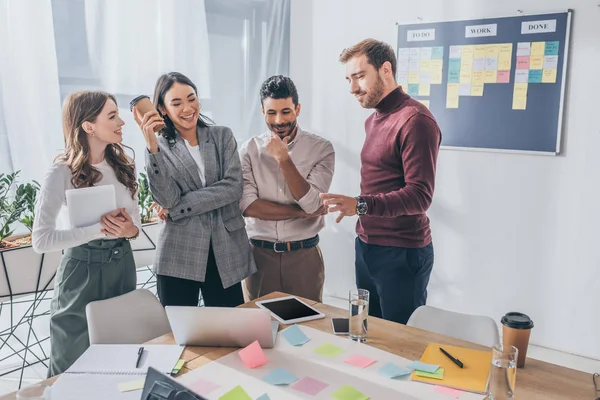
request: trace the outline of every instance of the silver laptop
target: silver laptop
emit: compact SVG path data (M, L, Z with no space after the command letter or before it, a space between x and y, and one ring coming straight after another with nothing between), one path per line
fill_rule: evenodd
M185 345L215 347L244 347L257 340L262 348L274 348L279 322L271 320L270 311L262 309L176 306L166 306L165 308L175 341L179 345Z

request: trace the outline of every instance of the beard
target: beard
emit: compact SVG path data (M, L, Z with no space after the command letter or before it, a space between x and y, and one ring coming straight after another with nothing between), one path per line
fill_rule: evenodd
M380 101L384 91L384 85L383 81L378 74L374 87L368 91L360 92L359 91L358 95L365 94L367 95L361 100L359 102L363 108L370 109L375 108Z
M275 133L282 139L286 137L291 135L293 133L297 126L297 122L295 119L294 121L284 124L267 124L268 127L271 132ZM285 129L285 131L281 132L281 133L276 130L277 129Z

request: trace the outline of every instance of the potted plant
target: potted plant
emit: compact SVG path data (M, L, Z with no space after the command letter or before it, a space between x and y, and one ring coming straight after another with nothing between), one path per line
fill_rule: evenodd
M146 174L140 172L138 180L138 202L140 209L140 214L142 225L142 231L137 239L131 242L134 253L134 257L137 267L146 267L153 264L157 241L160 228L160 224L158 224L158 217L152 208L154 201L149 187L149 183Z
M23 190L16 190L16 194L12 195L13 188L16 183L16 179L20 171L9 174L0 174L0 249L19 246L11 241L14 230L14 224L19 222L21 216L26 207L26 202L23 196Z

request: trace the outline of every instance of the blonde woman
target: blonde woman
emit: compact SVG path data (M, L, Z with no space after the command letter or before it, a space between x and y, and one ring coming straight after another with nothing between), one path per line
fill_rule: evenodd
M136 270L129 240L138 236L141 225L137 194L137 184L133 161L126 156L122 143L122 127L124 123L119 116L115 97L107 93L86 91L70 94L63 105L63 126L65 141L65 152L57 157L44 178L38 203L32 237L34 251L39 253L60 250L65 250L55 278L54 295L51 304L50 331L51 351L48 377L63 373L89 346L89 341L85 309L89 302L114 297L134 290L136 285ZM57 228L57 220L65 221L66 205L65 190L95 186L114 185L118 210L105 214L97 224L85 227L72 227L65 223Z

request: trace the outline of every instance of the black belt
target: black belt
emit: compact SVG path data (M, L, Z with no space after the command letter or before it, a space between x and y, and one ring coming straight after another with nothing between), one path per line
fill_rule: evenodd
M318 245L319 241L319 236L317 235L313 237L308 239L298 241L282 242L271 242L262 240L252 239L250 240L253 245L257 247L270 249L277 253L289 252L301 249L306 249L314 247Z
M111 261L123 258L130 250L130 246L117 245L113 247L104 249L100 248L93 248L86 245L76 247L67 249L64 251L64 255L69 257L75 259L87 262L88 264L93 263L110 263ZM115 240L115 244L124 243L118 239Z

